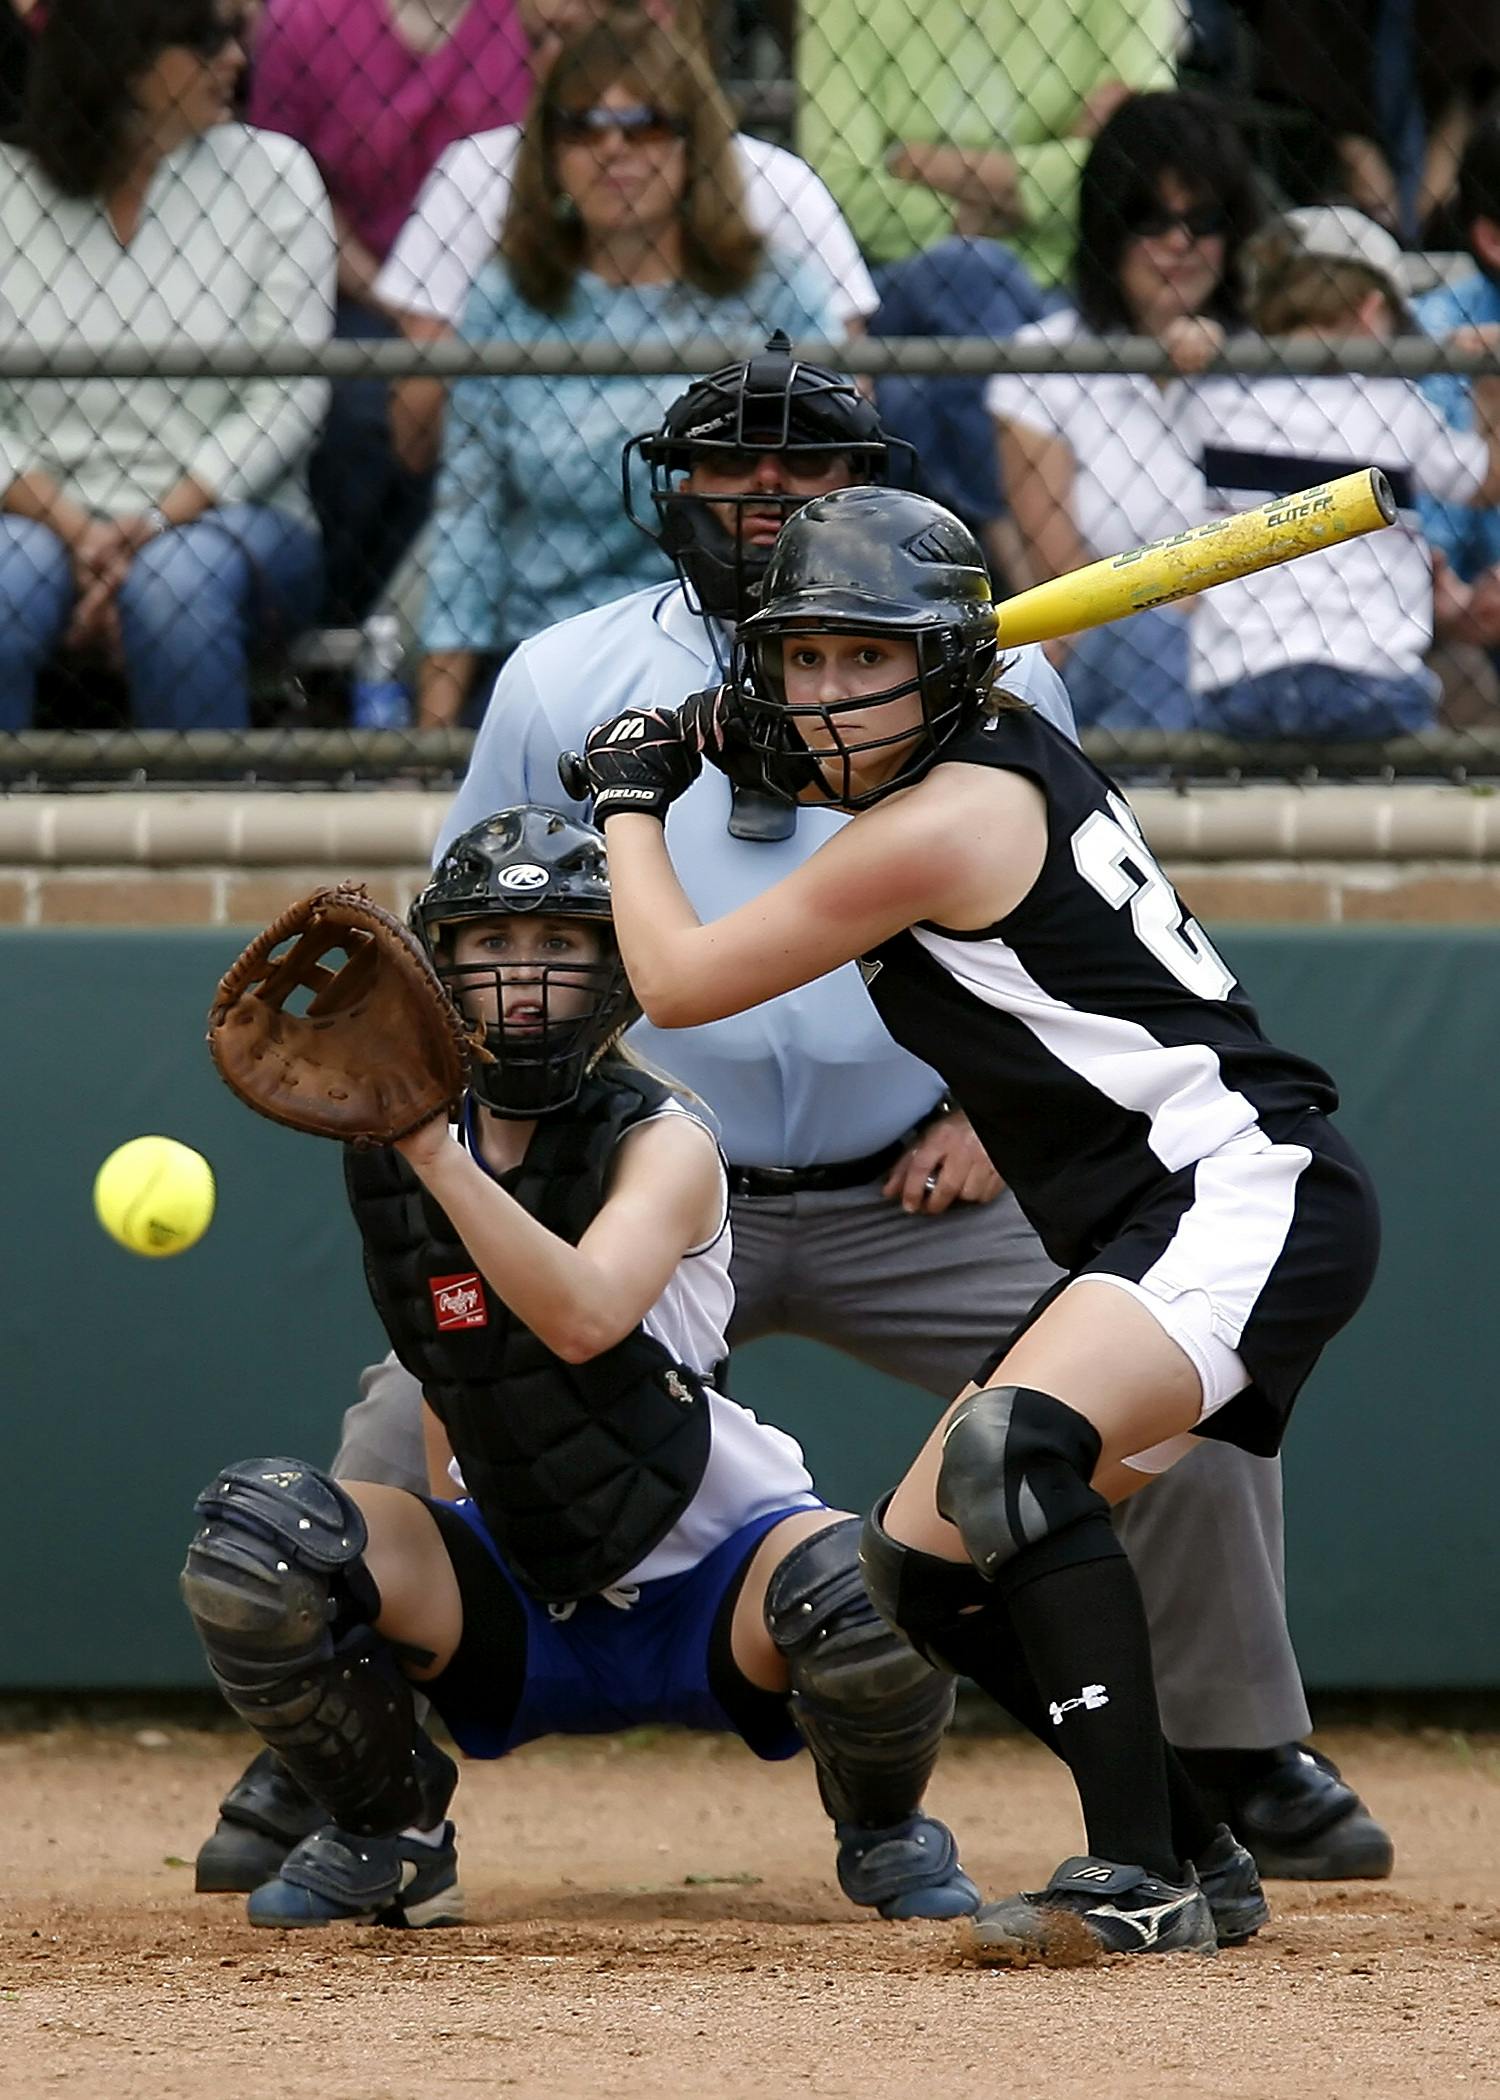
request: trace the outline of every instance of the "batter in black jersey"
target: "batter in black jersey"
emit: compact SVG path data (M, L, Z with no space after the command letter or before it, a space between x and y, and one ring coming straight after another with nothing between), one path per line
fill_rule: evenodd
M597 817L607 825L620 947L647 1015L660 1026L697 1025L762 1002L856 957L891 1035L942 1073L1054 1258L1070 1271L1014 1338L1002 1337L899 1485L867 1520L862 1565L874 1601L929 1657L978 1680L1069 1764L1080 1792L1090 1851L1063 1863L1044 1891L986 1906L972 1928L989 1955L1026 1960L1081 1928L1110 1952L1210 1951L1253 1930L1266 1913L1246 1855L1204 1810L1160 1733L1144 1614L1107 1511L1209 1434L1270 1454L1319 1350L1360 1305L1373 1273L1379 1229L1368 1177L1329 1119L1337 1093L1320 1068L1267 1042L1234 976L1159 870L1120 791L1004 688L988 576L973 536L941 507L907 492L862 488L814 500L782 530L755 617L743 624L735 685L668 712L627 713L592 733L585 756ZM739 781L862 813L778 888L703 926L676 881L659 821L706 756Z

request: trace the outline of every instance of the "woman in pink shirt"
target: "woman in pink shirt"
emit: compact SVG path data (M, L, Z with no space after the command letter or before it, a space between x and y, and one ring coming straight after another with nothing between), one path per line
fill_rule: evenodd
M475 132L519 120L530 98L531 58L519 0L267 0L256 37L249 114L252 124L289 135L312 153L330 193L339 243L339 303L336 333L346 339L386 338L398 331L374 300L374 279L430 168L448 145ZM360 379L337 385L325 433L311 464L310 485L323 528L327 566L326 619L343 624L364 618L420 526L430 502L430 481L400 467L391 449L385 385Z
M476 131L521 119L530 94L530 60L516 0L268 0L256 43L249 121L296 138L313 154L331 196L341 236L340 291L367 302L376 268L392 244L427 172L449 144Z

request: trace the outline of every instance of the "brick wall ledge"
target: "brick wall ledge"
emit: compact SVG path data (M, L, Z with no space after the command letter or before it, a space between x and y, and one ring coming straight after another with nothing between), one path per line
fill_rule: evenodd
M0 866L14 869L165 868L237 869L292 867L359 875L425 863L451 797L445 792L183 792L123 790L93 794L15 794L0 797ZM1131 798L1156 853L1174 863L1390 864L1500 864L1500 792L1454 785L1284 786L1257 784L1212 785L1181 792L1159 788L1136 789Z

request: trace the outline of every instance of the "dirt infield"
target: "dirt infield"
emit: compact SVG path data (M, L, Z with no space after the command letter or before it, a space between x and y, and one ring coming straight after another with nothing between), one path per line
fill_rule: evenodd
M236 1736L133 1726L0 1736L0 2100L68 2092L117 2100L438 2100L483 2094L777 2100L783 2095L1102 2100L1213 2094L1241 2100L1339 2100L1500 2092L1500 1741L1442 1735L1348 1734L1327 1741L1395 1830L1398 1875L1388 1885L1274 1886L1275 1924L1249 1947L1207 1962L1179 1958L1060 1973L979 1971L957 1962L951 1928L887 1926L852 1913L833 1885L830 1845L805 1763L763 1768L736 1746L695 1738L534 1746L500 1767L468 1767L459 1800L470 1924L424 1935L345 1928L300 1936L253 1931L236 1898L195 1898L188 1862L247 1746ZM1060 1772L1033 1746L971 1738L952 1743L932 1800L962 1833L966 1863L991 1894L1035 1883L1078 1839Z

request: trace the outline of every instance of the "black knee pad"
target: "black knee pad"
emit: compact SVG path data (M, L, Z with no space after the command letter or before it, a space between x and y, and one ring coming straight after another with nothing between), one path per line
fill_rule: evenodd
M1025 1387L994 1387L976 1392L958 1404L945 1432L936 1496L937 1511L957 1528L974 1565L984 1577L994 1581L1019 1554L1109 1511L1090 1483L1102 1449L1099 1433L1085 1417L1052 1396Z
M451 1761L420 1743L410 1687L372 1623L379 1610L379 1593L361 1558L368 1534L360 1509L335 1480L295 1459L237 1463L219 1473L194 1506L199 1522L182 1575L181 1590L219 1688L231 1708L275 1750L294 1777L341 1826L355 1834L378 1835L440 1819Z
M938 1674L874 1608L862 1577L858 1552L859 1520L849 1518L795 1545L770 1577L765 1599L766 1628L790 1667L792 1715L817 1764L821 1795L836 1823L881 1829L901 1822L918 1807L953 1709L952 1681Z

